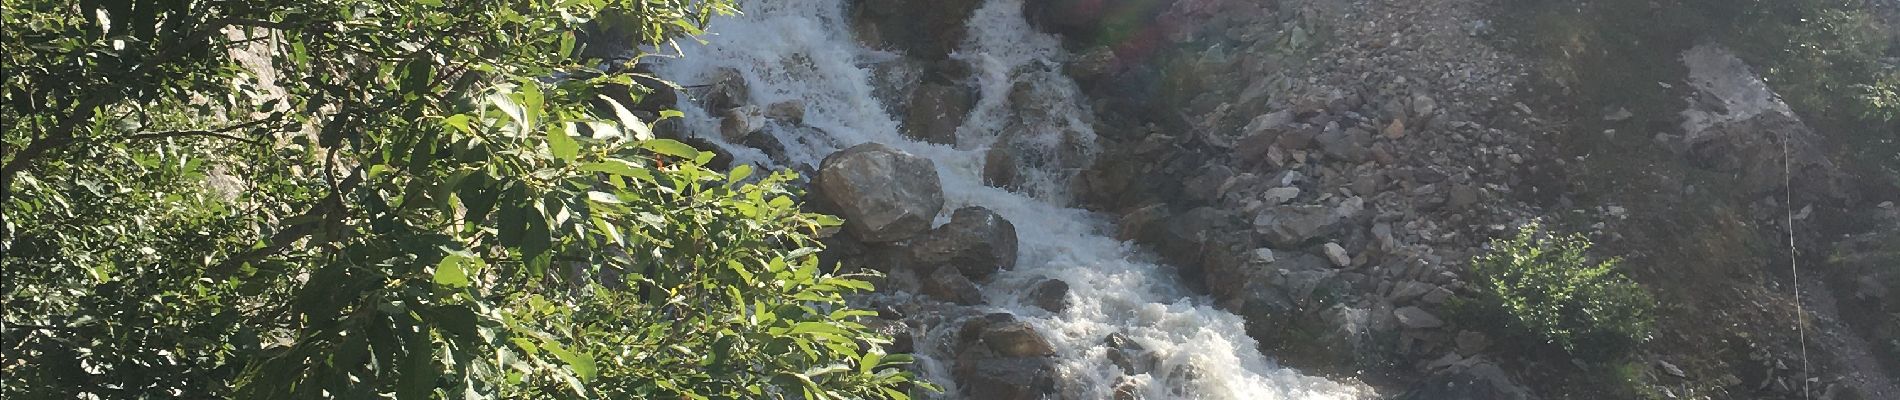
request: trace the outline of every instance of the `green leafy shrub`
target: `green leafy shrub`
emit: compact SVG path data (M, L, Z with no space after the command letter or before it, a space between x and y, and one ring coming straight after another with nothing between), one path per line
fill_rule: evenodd
M789 173L754 175L748 167L719 172L704 166L713 155L651 133L653 123L678 112L592 106L597 99L640 97L630 76L594 73L602 60L576 58L579 28L610 9L639 24L643 42L694 33L709 15L730 11L731 1L557 0L380 1L322 0L103 2L0 0L0 54L8 64L0 85L0 217L0 298L6 311L0 329L0 398L43 398L534 398L905 398L914 387L905 356L883 354L887 340L859 322L870 312L847 307L842 296L870 289L869 283L819 267L815 234L841 223L833 217L800 212Z
M1617 258L1594 263L1588 260L1589 240L1578 234L1554 235L1544 232L1541 224L1534 222L1521 227L1515 236L1492 241L1490 251L1474 259L1471 266L1476 282L1487 296L1486 302L1506 316L1504 323L1514 330L1530 334L1574 354L1609 356L1619 354L1646 340L1652 330L1653 299L1638 284L1617 272Z

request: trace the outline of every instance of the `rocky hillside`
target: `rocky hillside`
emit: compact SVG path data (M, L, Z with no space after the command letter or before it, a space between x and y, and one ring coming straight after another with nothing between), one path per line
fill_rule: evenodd
M1022 0L1028 25L1061 39L1058 59L1003 72L1013 76L1058 74L1071 81L1018 79L999 87L986 78L994 60L959 51L985 32L970 32L987 1L849 1L845 11L856 39L891 56L859 63L871 76L881 106L910 140L982 152L982 184L1093 210L1113 223L1108 233L1164 260L1190 290L1239 317L1263 353L1301 371L1364 384L1385 397L1414 399L1777 398L1900 398L1900 318L1896 186L1855 144L1893 135L1892 126L1802 113L1806 103L1790 104L1737 42L1660 29L1629 34L1655 43L1621 61L1599 44L1623 22L1578 26L1590 34L1565 37L1534 22L1566 17L1539 1L1386 0ZM995 311L998 296L1061 315L1077 297L1063 278L997 279L1018 262L1018 224L985 207L947 207L936 163L900 149L866 143L817 159L800 160L796 144L762 133L766 126L817 129L801 121L808 104L749 101L746 78L728 70L692 93L717 118L725 146L808 171L817 207L848 219L845 231L829 239L828 259L875 268L887 276L874 302L905 350L931 355L967 398L1143 397L1140 382L1116 379L1107 390L1078 389L1053 359L1064 344L1015 314ZM1596 241L1595 258L1622 260L1620 269L1657 299L1655 332L1629 353L1589 358L1555 348L1472 311L1485 296L1468 266L1491 242L1534 220ZM1198 370L1162 362L1138 341L1118 332L1086 345L1126 376L1193 376ZM973 140L966 134L977 121L1004 121L993 139ZM1675 1L1646 10L1614 9L1658 20L1673 18Z

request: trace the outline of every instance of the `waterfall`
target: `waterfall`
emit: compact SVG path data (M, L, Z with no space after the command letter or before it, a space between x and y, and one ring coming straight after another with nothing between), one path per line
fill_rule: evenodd
M1055 38L1031 29L1021 14L1022 0L989 0L968 20L970 35L952 56L971 65L979 100L958 133L956 146L913 141L900 134L899 124L874 95L874 77L867 66L896 56L863 46L853 38L842 0L762 0L743 2L744 14L715 20L701 41L681 40L679 57L662 61L656 70L665 79L688 85L704 83L720 68L736 69L749 84L750 103L762 105L795 100L805 104L804 124L816 129L769 129L787 149L782 160L794 165L773 164L762 152L735 145L727 148L737 161L784 167L815 166L829 153L859 143L878 142L935 161L947 201L939 223L953 210L966 206L984 206L1014 222L1021 243L1016 269L1001 272L983 288L988 308L1013 313L1035 325L1055 347L1064 398L1107 399L1118 379L1133 382L1143 398L1270 399L1348 399L1369 396L1364 390L1281 367L1258 351L1256 342L1245 334L1242 318L1211 306L1208 300L1185 289L1172 269L1152 262L1130 245L1102 234L1113 230L1104 217L1064 206L1075 156L1092 156L1094 136L1076 86L1058 71L1065 57ZM1008 121L1020 121L1028 146L1051 158L1026 174L1021 194L985 185L982 177L984 154L1011 125ZM1160 357L1153 373L1127 377L1110 362L1102 338L1118 331ZM1058 278L1070 284L1072 305L1062 313L1054 313L1020 302L1022 288L1042 277ZM688 100L680 103L688 132L718 142L718 119ZM944 397L958 397L943 367L925 359L925 376L951 389ZM1023 86L1038 105L1011 107L1009 93ZM1035 112L1034 118L1012 113Z

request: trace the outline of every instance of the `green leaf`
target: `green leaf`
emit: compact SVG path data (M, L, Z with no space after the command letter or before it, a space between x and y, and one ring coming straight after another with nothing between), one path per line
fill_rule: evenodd
M654 179L651 172L627 160L615 158L610 158L602 161L583 164L578 168L583 171L605 173L622 176L634 177L650 181Z
M614 194L597 191L589 191L587 194L589 200L592 201L605 204L622 204L622 201L616 196Z
M433 282L439 286L451 288L460 288L470 286L470 276L475 273L473 266L482 262L472 254L456 250L449 250L448 254L436 265L433 275Z
M597 376L598 370L594 359L590 354L570 352L566 347L554 342L545 342L541 347L555 356L570 367L584 381L591 381Z
M549 129L546 134L548 147L551 154L556 158L565 161L572 162L578 157L579 145L569 134L573 127L573 123L568 123L559 128Z
M618 101L604 94L599 94L597 98L610 105L616 119L621 126L634 133L634 139L643 141L653 139L653 135L649 127L628 109Z
M698 157L701 153L691 146L673 139L653 139L641 143L641 147L659 154L690 160Z
M443 119L443 125L453 128L465 134L474 134L474 130L470 127L471 117L465 114L456 114Z
M739 182L748 177L753 173L753 167L749 164L740 164L733 167L728 176L728 186Z

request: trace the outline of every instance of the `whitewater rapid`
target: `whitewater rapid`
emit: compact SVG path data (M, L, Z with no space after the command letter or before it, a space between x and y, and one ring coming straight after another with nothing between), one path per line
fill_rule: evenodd
M949 211L966 206L988 207L1014 223L1020 240L1017 268L999 273L984 289L987 307L1016 314L1036 326L1056 348L1063 398L1110 399L1118 378L1134 382L1144 399L1355 399L1369 395L1357 387L1301 374L1272 362L1244 332L1242 318L1211 306L1206 298L1186 290L1172 269L1148 261L1131 245L1103 235L1113 227L1101 216L1068 207L1066 189L1075 171L1062 168L1026 172L1025 195L983 185L983 156L1016 113L1032 105L1012 107L1009 93L1019 86L1029 88L1038 116L1028 127L1031 148L1070 145L1071 154L1091 154L1094 136L1073 82L1058 72L1066 57L1055 38L1031 29L1021 14L1022 0L989 0L968 20L969 37L952 56L971 65L979 99L952 146L912 141L900 134L900 126L875 97L871 65L898 56L862 46L851 35L843 0L742 1L743 15L715 19L701 41L681 40L679 57L666 59L655 69L663 78L684 84L706 83L721 67L736 70L746 79L751 105L797 100L805 105L804 123L818 130L770 130L785 145L789 163L817 166L827 154L857 144L876 141L935 161L947 201L937 223L946 222ZM1109 361L1103 338L1119 331L1160 357L1153 373L1127 377ZM1022 288L1042 277L1058 278L1070 284L1071 307L1056 314L1021 302ZM718 119L688 100L678 103L690 133L719 143ZM959 398L945 367L927 361L925 376L949 389L941 398ZM782 167L755 150L736 145L725 148L739 161Z

